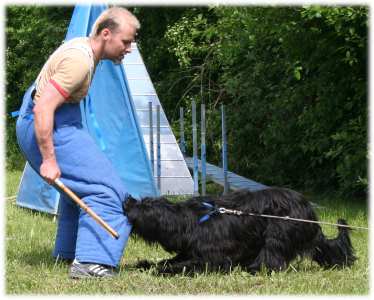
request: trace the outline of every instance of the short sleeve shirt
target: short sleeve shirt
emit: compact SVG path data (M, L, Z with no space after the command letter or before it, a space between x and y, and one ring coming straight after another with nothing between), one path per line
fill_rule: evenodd
M78 102L87 95L88 91L93 75L95 67L92 50L89 43L88 38L76 38L63 44L52 54L43 67L37 79L37 84L36 93L34 98L35 102L39 99L44 87L50 82L66 100L68 102L74 103Z

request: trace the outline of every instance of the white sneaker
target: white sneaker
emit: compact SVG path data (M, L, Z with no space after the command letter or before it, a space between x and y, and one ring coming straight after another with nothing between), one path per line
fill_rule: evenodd
M117 275L114 268L109 266L102 265L93 263L81 263L74 259L74 260L70 267L70 278L78 279L85 278L92 278L96 277L103 278L108 278L113 277Z

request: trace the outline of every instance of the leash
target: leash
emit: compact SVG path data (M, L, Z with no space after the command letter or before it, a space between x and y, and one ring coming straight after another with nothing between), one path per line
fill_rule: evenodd
M201 223L207 220L213 215L218 213L221 214L231 214L239 216L245 215L249 216L269 218L276 219L280 219L284 220L301 222L310 223L320 224L347 228L352 229L368 230L368 228L366 227L348 225L333 223L322 221L317 221L295 218L294 218L287 216L278 216L265 214L261 214L245 212L238 210L229 209L222 207L217 208L210 204L205 202L201 203L207 207L212 209L212 211L205 215L201 218L199 219L199 223Z

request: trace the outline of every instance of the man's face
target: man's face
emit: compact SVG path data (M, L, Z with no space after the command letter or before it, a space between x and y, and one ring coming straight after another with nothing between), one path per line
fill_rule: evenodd
M112 32L109 31L106 42L105 47L105 58L112 60L116 64L120 64L122 61L125 55L131 52L131 44L135 39L136 32L136 28L130 25L126 24L121 24L116 31Z

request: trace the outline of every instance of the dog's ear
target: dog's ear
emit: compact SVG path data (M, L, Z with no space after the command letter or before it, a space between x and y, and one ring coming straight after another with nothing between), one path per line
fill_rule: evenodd
M123 206L125 209L128 208L133 207L137 204L138 200L134 198L130 195L128 195L127 199L125 199L124 203L123 201Z

